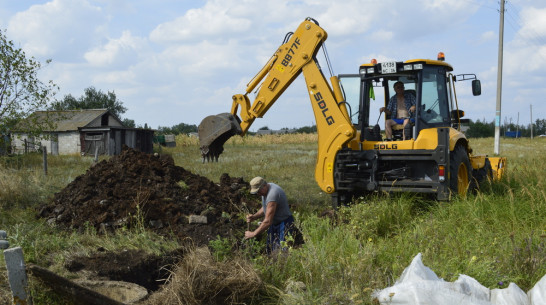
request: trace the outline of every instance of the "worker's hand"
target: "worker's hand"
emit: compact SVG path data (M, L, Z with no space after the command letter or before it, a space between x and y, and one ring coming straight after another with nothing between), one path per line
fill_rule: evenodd
M414 105L410 107L409 110L411 112L415 112L416 106Z
M254 232L250 231L245 231L245 239L250 239L255 237L255 236Z
M254 219L252 214L247 214L246 217L247 223L251 223Z
M382 107L379 109L380 113L381 113L385 111L385 107Z

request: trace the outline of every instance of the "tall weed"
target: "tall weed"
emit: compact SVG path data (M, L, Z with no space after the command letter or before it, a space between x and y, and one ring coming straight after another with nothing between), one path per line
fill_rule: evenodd
M35 203L43 196L44 187L40 182L41 178L41 174L34 171L18 170L7 168L0 168L0 210L7 209L14 207L27 207Z

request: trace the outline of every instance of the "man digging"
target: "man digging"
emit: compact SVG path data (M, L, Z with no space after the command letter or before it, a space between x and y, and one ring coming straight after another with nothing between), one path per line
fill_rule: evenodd
M293 235L294 229L293 225L294 219L288 205L286 195L282 188L276 184L272 183L268 183L261 177L255 177L250 182L251 189L250 194L261 196L262 200L262 208L254 214L248 214L246 217L248 223L263 217L263 221L259 224L258 228L253 231L245 231L245 239L253 238L267 230L267 253L269 254L277 250L281 249L281 242L285 241L287 235Z

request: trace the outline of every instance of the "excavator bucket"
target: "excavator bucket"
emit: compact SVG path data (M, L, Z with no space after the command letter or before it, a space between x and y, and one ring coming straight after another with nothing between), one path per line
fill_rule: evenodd
M239 121L235 116L230 113L221 113L221 114L209 116L204 119L203 120L198 127L198 133L201 153L203 158L203 164L205 161L218 161L218 157L223 151L223 145L228 139L234 135L238 135L242 133Z

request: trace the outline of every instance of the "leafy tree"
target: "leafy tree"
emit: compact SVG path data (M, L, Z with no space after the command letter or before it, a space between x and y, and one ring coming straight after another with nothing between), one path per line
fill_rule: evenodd
M159 126L158 129L158 133L164 135L169 134L173 134L177 135L178 134L186 134L192 132L197 132L197 128L198 129L196 125L191 125L183 123L180 123L180 124L172 126L173 127L163 127Z
M483 122L479 120L475 121L477 122L470 121L469 128L465 133L467 137L471 138L490 137L494 137L495 132L495 128L494 121L488 122L487 123L484 118ZM517 131L521 132L521 137L530 137L531 134L530 125L520 125L511 123L507 123L500 126L501 137L505 135L507 131ZM535 135L546 134L546 119L536 119L535 123L533 123L533 134Z
M134 128L136 127L136 125L135 121L131 119L126 118L122 120L123 125L127 127Z
M84 95L77 99L69 94L64 97L63 100L54 102L50 110L65 110L88 109L108 109L113 114L120 118L122 114L126 112L127 108L123 106L122 102L118 100L114 92L110 91L104 93L100 90L98 90L93 87L89 87L84 90Z
M494 135L495 129L494 124L493 122L487 123L484 118L484 121L482 122L479 120L475 121L477 122L470 121L469 128L466 132L466 136L470 138L474 138L493 137Z
M15 47L13 42L7 39L4 31L0 30L0 134L7 134L12 130L16 129L31 136L37 136L42 134L42 130L53 129L55 125L52 119L43 116L40 120L29 118L30 114L38 110L46 109L59 88L51 80L47 83L44 83L36 77L38 72L43 66L33 57L28 58L23 50ZM49 64L51 60L47 60L45 64Z
M534 134L537 135L541 135L546 134L546 119L537 119L535 122L534 130Z
M299 133L304 133L308 134L311 133L315 133L317 132L317 128L316 125L312 125L314 126L306 126L296 129L296 132Z

